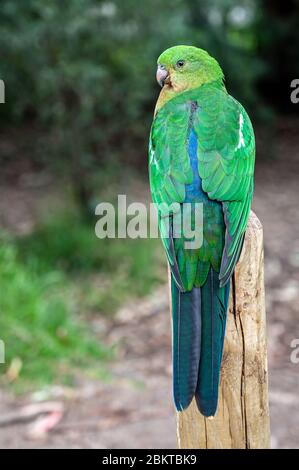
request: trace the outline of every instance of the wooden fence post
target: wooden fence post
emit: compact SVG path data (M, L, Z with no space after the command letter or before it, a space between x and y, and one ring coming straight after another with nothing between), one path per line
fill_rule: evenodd
M177 413L177 435L179 449L193 449L228 448L232 449L247 448L269 448L270 435L268 397L265 302L264 293L263 240L262 226L255 214L251 213L249 221L242 254L236 269L231 285L231 293L221 374L218 409L215 417L206 419L199 413L194 400L186 411Z

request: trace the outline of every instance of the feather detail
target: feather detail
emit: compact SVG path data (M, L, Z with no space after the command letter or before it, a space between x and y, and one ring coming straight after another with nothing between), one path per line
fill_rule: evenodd
M195 395L197 404L200 411L204 416L214 416L217 409L219 380L222 355L224 342L229 292L229 284L221 288L217 273L211 267L207 281L201 289L201 306L202 328L200 361L199 370L198 381Z
M217 409L218 389L229 293L229 281L241 253L253 194L253 178L255 154L254 134L250 120L244 108L217 83L204 83L199 87L180 93L158 107L152 127L149 151L150 184L154 203L176 204L180 207L185 203L190 206L191 230L195 230L195 204L202 204L202 218L196 228L202 231L202 245L192 251L184 244L191 236L186 237L180 230L181 215L179 210L173 210L169 229L165 221L167 210L159 210L159 223L162 239L172 274L173 360L173 383L175 404L178 410L186 409L194 395L199 409L204 416L214 415Z
M181 411L188 407L195 393L198 377L198 370L200 357L201 337L201 292L200 288L193 288L191 292L180 292L172 276L171 282L172 304L173 344L173 391L176 410Z

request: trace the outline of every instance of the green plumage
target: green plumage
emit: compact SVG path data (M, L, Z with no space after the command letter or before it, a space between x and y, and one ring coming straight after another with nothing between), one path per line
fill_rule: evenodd
M156 115L152 126L149 151L149 169L152 197L158 208L160 232L172 273L173 328L174 392L176 406L180 410L186 407L194 395L202 413L206 415L214 414L216 410L220 366L223 346L230 277L238 260L241 251L247 224L253 192L253 180L255 149L254 135L251 123L243 107L226 92L217 68L216 79L200 85L174 95L162 104ZM186 248L187 238L181 227L182 210L190 212L192 228L202 232L202 245L194 249ZM203 219L200 226L195 226L195 203L201 203L203 208ZM169 224L167 205L172 207ZM200 60L206 55L199 54ZM211 67L209 60L207 67Z
M167 242L168 236L163 227L163 208L161 204L183 203L185 199L185 185L192 182L193 176L188 153L188 139L192 111L191 103L196 102L198 107L192 116L192 124L198 139L198 171L202 181L202 189L210 199L223 202L227 234L225 242L225 256L220 270L224 246L223 242L224 226L220 216L215 220L216 215L212 217L209 207L204 208L204 219L207 225L204 229L204 242L202 247L194 253L183 249L184 239L176 241L177 260L184 290L190 290L193 285L202 285L205 280L203 272L207 273L208 269L211 264L216 271L220 272L220 278L227 281L235 265L234 255L242 243L247 224L253 192L254 155L255 145L252 125L243 107L224 90L219 83L211 83L181 94L164 105L158 113L153 124L150 143L150 182L153 200L160 206L159 220L162 236L167 239L164 244L170 264L174 262L173 255L168 248Z

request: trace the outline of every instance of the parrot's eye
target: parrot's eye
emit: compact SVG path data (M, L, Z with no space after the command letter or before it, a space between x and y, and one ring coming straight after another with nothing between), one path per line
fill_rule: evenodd
M177 68L181 68L185 65L185 61L183 60L178 60L176 64Z

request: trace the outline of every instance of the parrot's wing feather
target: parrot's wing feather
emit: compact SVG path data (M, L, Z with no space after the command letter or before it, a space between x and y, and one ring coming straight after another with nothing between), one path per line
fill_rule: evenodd
M169 206L173 205L171 213L176 214L185 199L185 186L192 183L193 176L188 153L188 138L190 127L193 127L197 135L198 145L198 171L202 181L202 187L211 199L222 202L226 228L225 241L219 277L223 286L228 281L239 258L249 215L253 191L253 180L255 153L255 142L253 130L249 117L243 107L224 90L210 85L205 85L197 89L184 93L170 101L160 109L154 120L151 133L149 153L150 161L150 182L153 199L158 207L161 236L174 277L179 287L183 287L176 265L176 254L171 238L169 225L172 221L167 218Z
M153 199L158 207L160 232L172 273L173 354L174 374L174 393L177 409L181 410L187 406L195 393L199 408L205 416L214 415L217 404L219 375L224 336L229 287L228 281L238 260L241 251L252 199L254 158L255 147L252 127L245 110L218 85L208 84L172 99L159 110L154 120L151 133L149 155L150 182ZM175 237L179 223L182 203L188 201L190 190L189 184L201 199L204 193L204 243L199 250L185 249L183 236ZM193 171L198 159L198 173ZM169 208L173 206L169 217Z
M225 245L223 253L219 278L222 286L228 281L238 260L242 247L249 214L253 191L253 181L255 154L255 142L253 130L249 117L243 107L233 98L223 90L214 90L214 92L201 94L197 111L194 117L193 124L198 137L198 167L203 189L208 195L210 199L214 199L222 202L226 226Z
M158 205L161 215L165 215L161 206L184 202L185 196L185 184L191 184L193 177L192 170L190 166L189 158L187 148L187 140L189 124L190 104L189 102L178 103L178 100L174 100L166 104L157 114L154 120L151 132L149 153L150 184L154 202Z
M152 126L149 147L149 170L151 191L153 199L158 211L159 226L162 240L173 275L176 283L181 290L185 290L183 284L179 271L177 263L173 239L173 215L180 211L180 204L184 202L185 198L185 185L192 183L193 175L188 154L187 146L188 128L189 130L190 101L175 99L168 103L157 113Z

